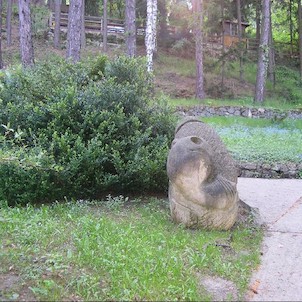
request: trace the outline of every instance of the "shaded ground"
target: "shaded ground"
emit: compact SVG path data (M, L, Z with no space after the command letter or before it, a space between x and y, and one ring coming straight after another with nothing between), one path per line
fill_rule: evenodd
M162 91L167 95L177 98L190 98L194 97L195 93L195 78L182 76L175 73L169 72L165 73L163 73L158 75L155 79L155 83L157 91Z
M12 271L13 272L2 274L0 274L0 301L12 300L19 301L31 301L35 300L35 297L32 292L26 284L22 282L21 278L15 273Z
M174 72L166 71L163 67L160 73L156 74L155 82L157 91L161 91L165 94L170 96L174 98L194 98L195 94L195 77L191 76L185 76L178 74ZM219 98L223 97L228 98L247 96L253 96L254 85L246 82L241 82L237 79L231 78L226 78L224 81L224 90L221 89L221 79L216 77L212 77L211 79L206 79L206 91L207 97L214 98Z

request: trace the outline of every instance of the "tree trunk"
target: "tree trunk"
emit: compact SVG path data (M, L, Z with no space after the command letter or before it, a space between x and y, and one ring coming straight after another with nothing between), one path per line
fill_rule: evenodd
M298 0L298 21L299 39L299 50L300 68L300 74L302 80L302 7L301 0Z
M126 52L129 57L134 57L136 53L136 25L135 4L135 0L126 0L125 11L125 30L126 48Z
M74 63L80 61L81 43L82 20L82 14L83 0L72 0L69 7L68 20L67 45L67 59L71 59Z
M12 15L12 0L8 0L7 3L7 16L6 20L7 38L7 46L11 46L12 42L12 21L11 23Z
M222 0L221 3L221 10L222 28L222 57L221 74L221 86L222 90L224 89L224 85L225 69L225 36L224 19L224 9L225 5L224 0Z
M3 2L4 1L0 0L0 69L4 68L3 67L2 52L2 14L3 6Z
M240 81L243 81L243 53L242 36L242 28L241 24L242 20L241 11L241 0L237 0L237 13L238 25L238 29L239 47L239 52L240 70Z
M160 14L159 23L159 29L160 27L159 34L159 40L164 46L166 39L167 41L168 36L167 17L167 7L166 0L159 0L158 5L158 9Z
M275 88L275 54L273 37L272 28L272 20L271 15L270 13L269 24L269 54L268 73L268 78L270 81L274 86Z
M89 0L87 1L83 0L82 10L82 14L81 31L81 49L85 48L86 46L86 40L85 23L85 5L83 5L87 2L89 2Z
M19 11L20 33L20 39L21 57L22 63L24 67L30 66L34 64L34 54L32 36L31 25L30 4L30 0L19 0Z
M259 0L257 0L256 5L256 40L260 43L261 24L261 1Z
M107 0L103 0L103 29L102 27L103 35L103 51L106 53L108 49L107 40L107 10L108 12L107 4Z
M54 47L58 49L60 49L60 28L61 12L61 8L62 0L55 0L55 20L54 37Z
M292 12L292 0L290 0L289 3L289 14L290 30L290 45L291 55L293 55L293 27Z
M270 0L262 0L262 21L260 42L259 49L258 57L257 74L255 92L255 97L253 101L263 103L264 101L264 94L266 78L268 62L269 50L268 39L269 41L269 31L270 9Z
M48 0L47 4L48 8L52 11L55 10L55 6L54 1L57 1L55 0Z
M195 38L196 52L195 50L196 64L196 98L199 99L205 99L204 83L203 60L203 0L194 0L193 10L195 17L195 21L196 21L194 25L195 29L194 30Z
M153 56L156 49L156 42L157 28L156 30L157 22L157 0L147 0L147 15L145 41L146 50L147 58L147 68L148 72L152 72L153 70Z

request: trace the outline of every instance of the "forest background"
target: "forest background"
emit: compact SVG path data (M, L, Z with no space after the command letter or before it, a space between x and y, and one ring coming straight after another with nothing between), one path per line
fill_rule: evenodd
M196 81L195 96L202 99L207 95L222 98L228 98L234 96L234 86L239 91L249 91L248 96L254 95L254 100L263 102L265 91L260 97L255 93L264 90L259 88L259 70L263 69L262 74L267 73L270 83L266 84L266 76L262 76L261 82L269 88L268 96L281 94L281 98L285 98L287 102L298 99L300 84L296 74L294 84L289 88L276 88L276 82L281 82L293 71L301 71L301 54L300 50L301 40L300 30L301 18L301 1L290 0L286 1L263 1L239 0L189 1L156 0L140 1L101 1L84 1L82 14L77 19L78 27L72 28L71 38L82 31L80 24L82 15L102 17L106 14L108 20L119 20L125 24L125 30L127 34L120 42L126 42L125 53L136 53L128 47L135 48L138 43L138 54L144 55L148 53L148 47L142 36L136 36L136 31L126 24L133 24L131 18L135 18L135 24L137 28L146 28L148 20L147 5L156 5L156 26L150 30L155 34L156 41L152 51L157 55L164 51L170 55L176 54L184 59L193 59L199 71L192 75L195 79L189 80L187 86L191 87L194 80ZM49 38L50 25L49 20L50 10L55 11L55 5L62 7L59 13L69 8L68 1L62 1L31 1L31 26L25 26L32 31L27 37L33 37L33 41L38 41L53 45ZM11 7L13 3L13 13L16 17L18 10L16 1L9 0L3 10L3 15L6 21L3 37L5 46L11 46ZM103 29L102 34L93 38L99 46L99 53L108 53L107 44L107 33ZM86 34L81 33L82 44L78 43L76 57L80 59L80 48L83 55L88 52L89 38L87 44L84 37L90 37L86 30ZM233 39L232 45L226 45L226 30L225 21L233 23L232 33ZM53 27L54 33L54 45L56 49L69 48L65 41L60 46L59 37L62 33ZM267 18L270 22L269 30L266 34L266 40L261 41L261 27ZM192 96L190 89L180 87L179 91L186 90L183 96ZM9 64L12 52L9 47L5 65ZM205 78L201 85L202 92L196 91L201 78ZM234 75L236 68L239 76L231 77L233 81L228 80L230 74ZM198 28L202 29L200 38L196 37ZM31 64L34 59L32 53L27 64ZM32 41L24 52L30 52ZM247 26L238 26L238 19ZM266 19L263 10L267 7L268 11ZM135 12L130 15L126 13L131 9ZM217 74L216 78L210 75L206 80L208 74ZM114 40L115 36L109 36L109 41ZM200 39L202 49L197 46ZM25 5L29 5L29 1L24 1ZM258 68L253 64L258 62ZM176 95L183 94L171 92ZM195 4L201 3L200 7ZM129 44L130 38L133 42ZM269 3L269 7L264 4ZM204 55L198 57L200 53ZM255 90L254 85L258 85Z

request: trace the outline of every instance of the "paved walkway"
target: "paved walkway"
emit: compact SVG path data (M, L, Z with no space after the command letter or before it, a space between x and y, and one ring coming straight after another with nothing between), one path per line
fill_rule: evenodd
M246 300L251 301L302 301L302 180L295 180L283 179L279 180L263 179L240 178L238 182L238 189L240 198L245 202L251 206L259 208L261 216L268 227L263 244L262 250L263 254L261 264L257 270L253 273L249 291L246 296Z

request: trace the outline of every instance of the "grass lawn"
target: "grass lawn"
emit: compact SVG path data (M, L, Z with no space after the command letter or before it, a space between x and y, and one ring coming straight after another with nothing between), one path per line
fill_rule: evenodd
M9 288L0 288L0 297L5 300L9 299L14 300L24 296L24 292L39 300L61 300L65 299L106 300L211 300L211 293L206 291L200 280L202 276L217 276L234 282L241 298L247 288L251 272L259 264L262 230L249 226L237 225L233 230L224 232L196 230L188 230L171 222L167 200L151 198L144 202L138 199L132 200L122 197L109 197L101 203L83 201L59 203L49 205L8 208L3 206L0 213L0 279L12 275L18 276L18 283Z
M254 103L253 98L249 97L244 98L232 99L211 99L209 98L204 100L200 100L193 98L183 99L185 98L169 98L168 100L169 104L173 107L182 106L186 107L190 107L202 105L209 106L240 106L254 108L267 108L283 110L302 109L302 103L292 103L276 99L272 99L268 98L265 103L261 104Z

